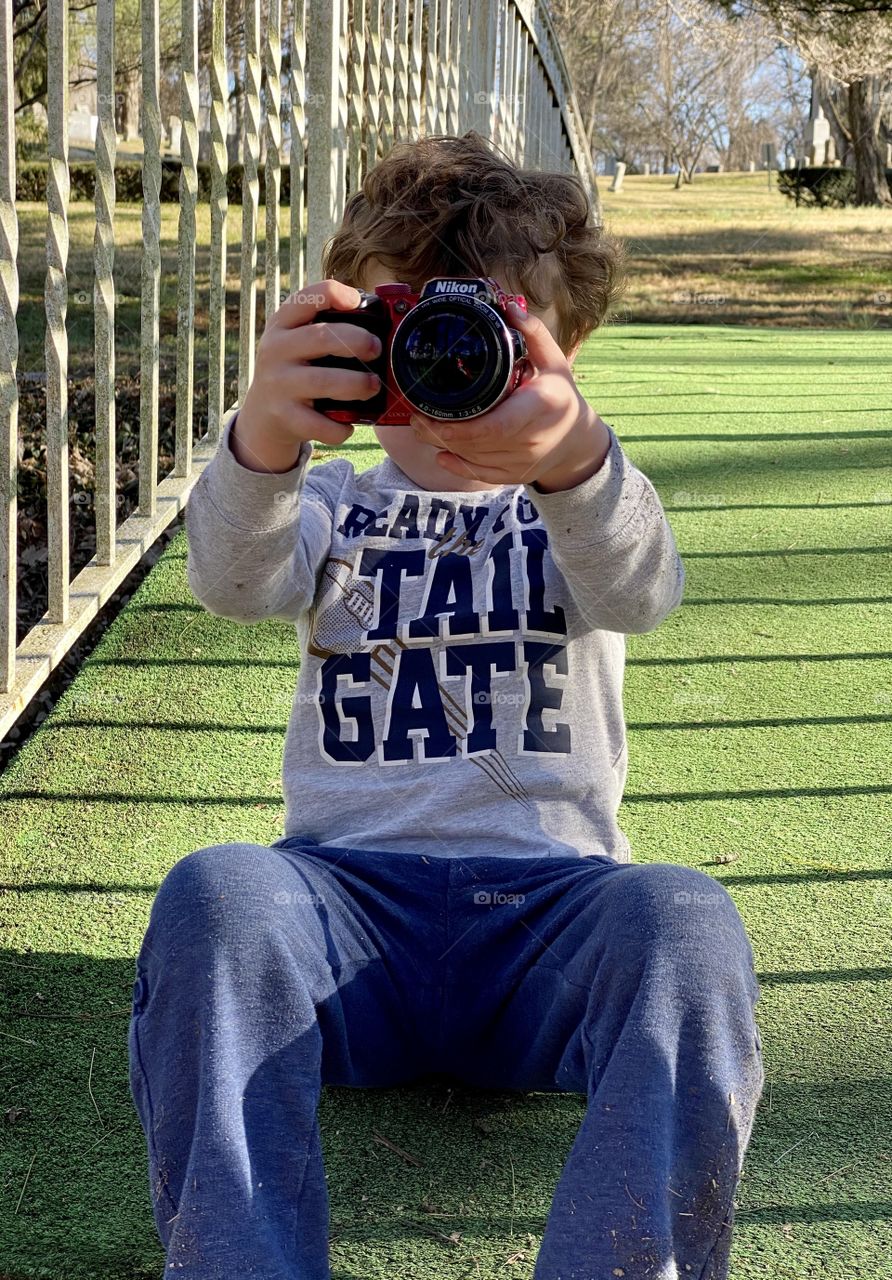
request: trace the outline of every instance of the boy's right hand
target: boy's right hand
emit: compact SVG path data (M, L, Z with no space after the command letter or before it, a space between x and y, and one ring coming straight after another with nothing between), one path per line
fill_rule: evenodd
M293 466L303 441L315 440L337 447L353 433L353 426L336 422L311 407L318 396L347 400L370 398L381 389L377 377L359 371L311 365L306 362L326 354L370 360L381 353L380 340L359 325L312 321L317 312L331 308L349 311L359 306L359 290L330 278L290 294L268 320L256 351L254 375L237 416L233 441L237 438L248 467L263 470L291 469L269 464L291 456Z

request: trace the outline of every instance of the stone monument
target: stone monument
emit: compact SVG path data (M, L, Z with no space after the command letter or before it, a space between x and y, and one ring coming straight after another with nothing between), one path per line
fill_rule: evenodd
M829 122L824 114L817 92L817 78L813 82L810 118L804 134L804 144L806 163L810 165L822 165L831 163L835 155L831 153L832 141Z
M182 131L182 120L179 116L171 115L168 122L169 136L170 140L169 144L172 154L181 155Z

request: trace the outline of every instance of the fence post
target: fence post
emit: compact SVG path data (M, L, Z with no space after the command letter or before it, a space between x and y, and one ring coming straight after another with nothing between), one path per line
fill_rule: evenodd
M265 172L265 324L279 307L280 288L279 244L279 212L281 188L281 161L280 154L282 138L281 115L281 28L282 0L270 0L263 45L263 56L267 108L264 121L266 145Z
M306 160L306 126L304 106L306 49L305 44L305 0L293 0L291 55L290 113L290 231L289 290L294 293L305 283L304 268L304 183Z
M428 0L427 9L427 36L425 58L424 91L424 132L427 137L438 132L437 123L437 64L438 60L437 41L438 0ZM440 0L441 4L448 0Z
M440 0L438 16L438 37L435 67L436 102L436 115L435 132L440 133L448 132L448 110L450 27L454 20L452 7L455 0Z
M191 471L193 417L196 233L196 211L198 191L198 71L197 0L182 0L181 47L181 161L179 187L180 198L178 232L176 404L175 448L174 475L186 477Z
M141 272L139 515L152 518L155 514L158 450L159 329L161 256L160 243L160 190L161 186L159 80L159 25L158 0L142 0L142 63L141 130L144 150L142 171L143 203L142 219L143 245Z
M366 43L365 86L366 148L366 160L364 171L371 169L377 162L380 146L381 112L381 39L382 15L381 10L382 0L369 0L368 25L368 37Z
M220 436L225 402L225 349L226 319L225 298L227 251L228 197L226 178L228 167L228 79L225 43L225 0L213 0L212 17L212 52L210 68L211 100L210 112L212 137L210 210L211 236L209 269L210 279L208 346L208 379L207 438L210 443L216 443Z
M242 233L240 287L240 331L238 385L238 402L242 403L253 377L256 325L257 233L259 206L260 61L259 56L259 0L245 0L244 17L246 77L245 92L245 127L242 194Z
M95 206L93 308L94 312L95 472L94 512L97 563L113 565L116 554L116 480L115 447L116 434L115 387L115 292L114 269L115 242L114 219L116 196L114 168L116 155L114 60L115 36L115 0L98 0L96 13L97 31L97 112Z
M412 0L412 32L409 81L408 116L408 125L410 136L414 139L421 137L423 118L422 81L423 47L422 43L423 27L423 0Z
M336 32L336 84L335 101L337 126L333 142L336 153L336 176L335 189L338 194L338 221L342 215L346 193L347 175L347 149L348 75L349 49L348 43L349 9L350 0L340 0L340 20Z
M466 43L465 30L467 19L467 0L452 0L452 9L449 58L448 63L447 120L447 131L455 135L461 131L462 125L460 82L460 69Z
M66 321L67 301L67 264L69 245L67 210L70 187L68 163L68 0L48 0L47 84L49 165L47 179L47 267L45 289L46 328L45 349L47 379L46 448L48 537L48 610L51 621L65 623L69 615L69 558L68 353Z
M471 17L470 43L472 118L474 129L485 137L489 136L491 115L493 59L489 56L489 44L491 29L490 7L480 4L471 4Z
M405 139L409 131L409 105L410 93L409 70L409 0L398 0L398 9L395 42L394 91L395 120L394 125L395 139Z
M349 72L348 112L347 175L348 190L351 194L360 187L364 175L363 130L365 112L364 73L365 67L366 41L363 26L363 0L351 0L351 56Z
M519 73L519 89L521 106L517 164L525 166L528 164L529 149L527 143L527 133L530 126L530 108L531 104L530 83L530 65L532 53L532 45L524 30L521 30L521 51Z
M4 5L0 20L0 470L5 488L3 495L4 512L0 532L0 587L4 594L0 624L0 675L3 693L9 693L15 681L16 651L17 548L17 466L18 410L17 372L18 350L17 314L19 299L19 284L17 268L18 228L16 205L16 158L14 124L13 29L11 5Z
M395 107L394 102L395 66L395 0L384 0L383 21L383 35L381 47L381 62L382 68L381 87L382 109L382 154L386 154L390 149L394 140Z
M509 154L516 159L518 132L517 109L517 49L520 20L513 5L508 5L507 14L504 73L506 90L506 135Z
M314 0L314 38L308 50L308 196L307 267L308 279L315 282L321 278L322 250L332 227L338 224L342 210L342 194L338 185L339 167L337 152L338 119L337 114L340 22L340 4L346 0ZM381 0L373 0L372 8Z

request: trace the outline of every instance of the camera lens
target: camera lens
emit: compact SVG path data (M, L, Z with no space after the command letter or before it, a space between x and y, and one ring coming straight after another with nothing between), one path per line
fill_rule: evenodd
M426 393L447 396L454 391L465 393L476 386L487 373L492 360L492 353L484 332L477 326L469 327L463 319L452 315L435 314L421 320L408 335L405 348L405 367L412 379L423 387Z
M459 419L479 415L498 401L508 385L513 351L508 330L496 312L489 306L469 298L457 299L430 298L416 305L396 328L392 344L391 358L394 380L405 399L428 416Z

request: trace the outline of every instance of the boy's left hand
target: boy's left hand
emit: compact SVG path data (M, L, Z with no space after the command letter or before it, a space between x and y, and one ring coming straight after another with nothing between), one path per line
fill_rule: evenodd
M489 412L465 421L435 419L416 411L409 420L417 439L440 447L435 459L444 470L492 485L531 484L542 493L571 488L593 475L602 466L611 442L606 426L577 389L568 360L542 320L509 304L508 320L524 334L531 368L520 385Z

